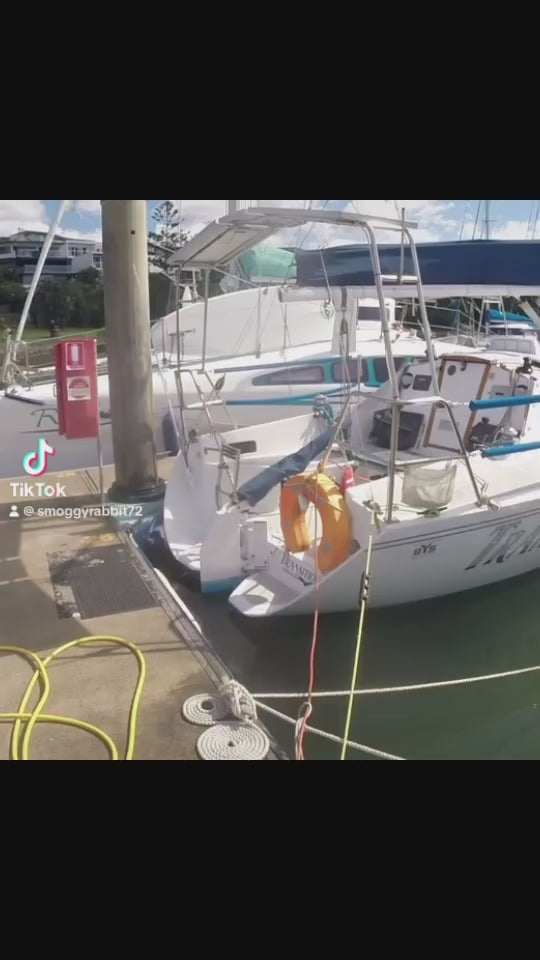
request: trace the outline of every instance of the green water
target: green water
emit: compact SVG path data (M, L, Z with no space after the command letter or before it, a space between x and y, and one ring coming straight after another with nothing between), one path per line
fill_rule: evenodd
M375 687L432 682L500 672L540 665L540 630L539 626L540 572L501 585L437 601L392 610L368 612L362 650L360 687ZM449 760L540 759L540 673L448 689L356 699L351 739L408 759ZM191 587L176 586L208 633L219 654L237 678L255 692L307 690L308 661L312 632L312 618L281 619L256 623L237 617L223 600L203 598ZM327 615L321 619L317 663L317 689L346 689L350 682L359 615ZM344 699L317 702L311 722L314 726L343 736L346 706ZM307 759L339 759L339 748L318 738L308 737L306 753ZM261 716L286 751L292 756L292 728ZM299 701L286 701L277 707L293 716ZM350 760L366 760L366 755L350 751Z

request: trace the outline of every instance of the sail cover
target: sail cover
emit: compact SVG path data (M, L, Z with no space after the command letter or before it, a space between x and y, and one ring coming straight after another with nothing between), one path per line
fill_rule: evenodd
M426 286L510 286L540 288L540 241L460 241L458 242L417 244L422 283ZM373 286L374 281L369 247L365 245L350 245L317 250L296 250L297 284L303 287L338 287ZM383 276L400 274L401 245L380 245L379 251ZM409 275L414 274L410 250L406 246L402 274Z
M335 424L298 451L285 457L248 481L237 490L237 498L239 502L246 501L253 506L260 502L275 486L304 471L310 463L324 451L335 435L337 428Z

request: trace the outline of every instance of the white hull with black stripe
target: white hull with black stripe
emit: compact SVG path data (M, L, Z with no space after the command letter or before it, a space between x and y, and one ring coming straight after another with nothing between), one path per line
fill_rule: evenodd
M347 559L329 573L319 573L314 548L302 554L291 554L277 538L269 537L265 567L247 578L231 595L231 604L245 616L260 617L343 611L358 609L369 572L369 604L374 607L395 606L458 593L504 581L540 568L540 448L540 379L539 371L513 358L488 354L469 358L447 357L439 362L438 396L453 403L452 411L468 457L462 457L459 438L451 429L447 407L434 402L428 367L405 370L401 377L402 417L401 450L398 455L392 508L389 516L389 478L383 474L390 455L384 444L389 392L385 387L353 412L352 448L366 464L357 468L356 485L345 493L344 504L353 527ZM439 471L447 493L438 504L421 484L432 482L426 470ZM473 406L478 402L504 405L480 411ZM368 545L372 536L371 570L367 570Z

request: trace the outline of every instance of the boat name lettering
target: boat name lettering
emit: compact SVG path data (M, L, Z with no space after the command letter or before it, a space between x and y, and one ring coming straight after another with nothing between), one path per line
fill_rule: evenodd
M41 408L32 412L32 417L38 417L36 426L37 430L41 430L42 422L46 420L50 421L54 426L58 426L57 408L52 407Z
M436 544L432 543L426 543L428 544L423 544L416 548L413 553L413 558L418 558L427 556L432 554L436 552L437 548Z
M316 577L314 573L298 562L295 558L288 554L285 554L282 560L282 567L293 576L302 581L306 586L310 586L316 584Z
M529 533L524 529L519 521L504 523L494 529L488 542L473 560L465 569L470 570L489 565L493 563L500 564L507 562L515 557L520 556L540 548L540 525L536 525Z

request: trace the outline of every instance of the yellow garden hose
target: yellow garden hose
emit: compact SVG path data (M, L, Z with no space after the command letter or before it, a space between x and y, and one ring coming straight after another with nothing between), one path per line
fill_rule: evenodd
M30 740L36 723L48 723L69 726L87 731L102 741L107 748L112 760L119 760L119 752L113 740L103 731L93 725L77 719L46 714L42 713L50 693L50 684L47 669L51 662L67 651L84 645L106 643L124 647L131 651L138 661L138 678L130 709L125 760L133 760L140 703L146 677L146 662L141 652L136 646L121 638L106 636L94 636L73 641L60 647L44 660L29 650L12 646L0 646L0 653L13 654L23 657L35 667L35 672L29 682L17 712L0 714L0 723L13 723L13 730L10 752L10 760L28 760ZM41 696L35 708L29 712L27 706L37 682L41 683Z

